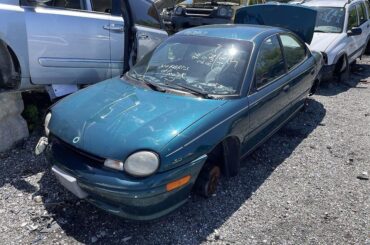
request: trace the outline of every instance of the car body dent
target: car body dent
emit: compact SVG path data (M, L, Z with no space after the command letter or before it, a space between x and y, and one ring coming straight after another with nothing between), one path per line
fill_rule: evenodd
M57 137L79 149L101 157L124 161L130 154L141 149L146 149L158 152L171 140L192 124L212 111L223 105L226 101L218 100L206 100L193 97L165 94L140 87L136 87L118 78L115 78L95 85L87 90L83 90L65 99L52 108L53 116L49 126ZM116 147L106 147L112 144ZM69 110L72 106L76 110Z
M313 39L310 45L310 47L314 50L316 50L322 52L326 52L329 47L334 46L335 46L335 43L334 42L338 39L341 34L323 33L315 33L313 37Z

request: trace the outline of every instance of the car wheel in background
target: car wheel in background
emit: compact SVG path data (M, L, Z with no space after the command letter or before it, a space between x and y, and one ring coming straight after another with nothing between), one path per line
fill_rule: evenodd
M196 193L206 198L210 197L216 192L219 181L221 174L220 167L215 165L206 165L201 171L195 184L194 188Z
M338 82L344 82L348 80L350 76L350 65L346 56L343 56L343 57L339 59L335 68L334 74Z

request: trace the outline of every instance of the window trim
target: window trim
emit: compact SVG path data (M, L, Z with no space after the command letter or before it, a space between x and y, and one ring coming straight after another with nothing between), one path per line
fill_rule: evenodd
M36 2L35 2L28 0L20 0L20 5L23 6L34 8L39 7L37 8L42 8L60 10L69 11L86 12L91 13L92 11L88 9L88 1L91 1L89 0L82 0L84 6L83 7L82 5L83 9L78 9L68 8L49 6L41 6Z
M353 26L356 27L360 26L359 25L359 16L356 5L358 4L354 5L353 5L349 7L348 12L347 24L346 29L347 32L351 30L350 28L349 30L349 25L350 13L352 9L355 9L357 16L357 26Z
M361 3L358 3L356 7L358 14L358 19L359 27L367 22L368 19L366 7L364 4L364 2L359 2ZM361 23L360 15L359 11L360 11L364 14L366 15L364 16L365 18L363 22Z
M287 73L288 74L293 71L305 62L306 62L309 57L310 52L308 51L307 46L298 39L295 35L296 34L290 33L280 33L279 36L279 40L280 40L283 52L284 60L285 60ZM298 63L294 66L289 69L288 70L288 66L286 58L283 43L282 45L281 35L285 35L290 36L296 41L302 45L305 51L305 57L302 61Z
M281 43L279 36L280 33L275 33L267 37L261 42L262 44L268 39L272 37L276 36L277 39L279 43L279 45L282 55L285 66L285 72L281 75L277 77L269 82L258 88L257 89L256 82L256 66L261 50L261 45L258 51L257 56L256 62L254 63L253 74L251 85L248 94L248 96L252 95L258 92L271 85L282 78L284 76L288 74L285 57L284 56Z

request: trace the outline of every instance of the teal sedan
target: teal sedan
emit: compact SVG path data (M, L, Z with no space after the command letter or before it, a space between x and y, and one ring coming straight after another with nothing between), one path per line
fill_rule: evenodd
M217 25L199 27L183 31L172 36L147 55L123 76L105 81L81 90L65 98L52 107L45 120L46 137L42 141L47 141L46 152L50 159L53 171L62 185L76 195L111 213L133 220L149 220L158 218L174 210L186 202L192 190L207 198L215 193L220 176L232 177L238 174L241 159L265 141L295 115L305 104L306 98L314 92L314 85L322 65L322 57L320 53L311 52L300 35L283 28L252 25Z

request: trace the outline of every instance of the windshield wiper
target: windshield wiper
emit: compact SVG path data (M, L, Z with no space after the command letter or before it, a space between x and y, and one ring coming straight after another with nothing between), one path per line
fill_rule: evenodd
M133 78L142 82L147 86L156 91L161 92L166 92L166 89L155 83L151 82L144 78L144 75L142 75L138 74L135 70L133 70L135 74L135 76L131 76L134 74L129 74L130 77L134 77Z
M205 92L201 91L197 89L188 87L177 83L174 83L175 86L179 87L188 91L192 94L200 96L207 99L211 99L214 98L214 97ZM171 84L165 83L165 85L169 87L174 88Z

